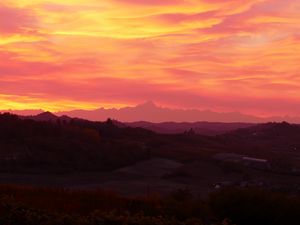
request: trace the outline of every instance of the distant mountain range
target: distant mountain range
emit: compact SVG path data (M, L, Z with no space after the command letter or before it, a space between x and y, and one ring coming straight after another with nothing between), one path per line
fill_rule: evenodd
M291 123L300 123L300 117L258 117L250 115L243 114L238 112L216 112L209 110L185 109L172 109L158 106L151 101L149 101L142 104L132 107L126 107L118 109L113 108L109 109L100 108L95 110L77 110L60 112L54 113L59 116L66 115L72 117L76 117L90 120L95 121L104 121L108 118L124 122L128 122L145 121L154 123L169 122L197 122L201 121L208 122L220 122L231 123L235 122L250 123L261 123L268 122L272 121L277 122L287 121Z
M73 118L80 118L95 121L104 121L108 118L119 121L126 122L148 121L153 123L172 122L187 122L192 123L202 121L206 122L239 123L254 123L277 122L286 121L292 123L300 123L300 117L258 117L237 112L225 112L227 113L216 112L209 110L185 109L172 109L158 106L150 101L133 107L126 107L118 109L113 108L111 109L100 108L95 110L76 110L59 112L53 113L57 116L62 116L66 115ZM41 113L44 111L38 110L25 110L17 111L9 110L10 113L21 115L36 115ZM150 123L146 127L152 126Z

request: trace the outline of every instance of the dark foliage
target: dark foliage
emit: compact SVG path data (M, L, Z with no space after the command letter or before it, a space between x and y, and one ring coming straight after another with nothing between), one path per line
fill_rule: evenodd
M1 224L10 225L14 224L19 225L29 225L47 224L51 225L72 224L88 225L101 224L105 224L127 225L131 224L140 225L148 225L156 224L161 225L168 224L181 225L228 224L245 225L259 224L268 225L285 224L294 225L300 222L299 216L300 196L290 196L285 194L256 189L229 189L214 193L206 200L202 200L191 195L188 190L179 190L164 198L156 196L149 196L146 198L129 198L121 197L113 193L99 191L73 191L62 189L54 189L38 188L15 186L0 186L0 220Z
M42 172L66 172L90 170L107 170L130 164L144 159L148 157L147 151L141 142L134 138L127 138L127 133L113 125L109 121L105 123L96 123L80 120L72 120L69 122L62 122L58 120L54 122L35 121L27 119L20 119L16 116L8 114L2 114L0 117L0 154L1 170L11 172L18 171L29 172L27 171ZM142 131L133 129L131 130L132 135L138 134L141 135ZM145 133L150 133L146 130Z
M299 215L300 209L300 196L290 196L282 193L270 192L265 190L255 189L228 189L211 195L209 203L214 215L216 215L219 219L226 218L230 218L234 223L244 225L260 224L269 225L279 225L286 224L293 225L300 224L300 219Z
M299 164L300 152L300 126L286 123L275 123L263 124L212 137L200 135L188 132L181 134L158 134L142 128L133 128L116 126L114 121L109 119L105 122L93 122L81 119L59 118L46 121L37 121L8 114L0 114L0 155L1 171L12 172L55 172L100 171L111 170L153 157L164 157L183 161L203 160L211 159L214 154L222 152L233 152L254 157L269 159L273 169L279 172L289 172Z

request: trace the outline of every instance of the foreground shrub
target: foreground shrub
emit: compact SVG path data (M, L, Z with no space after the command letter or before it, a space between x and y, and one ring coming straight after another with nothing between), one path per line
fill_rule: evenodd
M283 193L279 193L256 189L227 189L211 194L210 198L205 200L195 197L186 189L179 190L166 197L152 196L148 196L144 198L127 198L119 196L113 193L101 191L74 191L62 189L36 188L30 187L0 185L0 224L7 225L251 225L255 224L270 225L300 225L300 219L299 213L300 205L300 200L299 196L292 196Z
M300 218L299 214L300 210L300 202L299 197L292 197L285 194L270 192L265 190L253 189L228 189L220 192L217 192L211 195L209 203L214 215L219 219L228 218L232 219L233 222L239 225L251 225L255 224L272 225L281 225L285 224L292 225L300 225Z

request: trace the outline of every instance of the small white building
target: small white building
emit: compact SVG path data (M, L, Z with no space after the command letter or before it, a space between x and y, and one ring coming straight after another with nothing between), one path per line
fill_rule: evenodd
M263 159L245 156L232 153L221 153L214 155L214 157L213 158L217 161L223 162L232 163L238 164L257 169L261 169L266 170L271 168L269 161L267 159Z
M250 167L257 169L270 169L270 164L268 160L266 159L262 159L250 157L243 157L242 160L244 165Z

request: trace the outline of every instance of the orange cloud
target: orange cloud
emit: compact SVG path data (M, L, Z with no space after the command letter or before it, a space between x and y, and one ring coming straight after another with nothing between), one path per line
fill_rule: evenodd
M176 4L175 5L184 2L181 0L166 0L162 1L158 0L121 0L117 2L120 2L125 3L133 5L151 5L149 6L154 5L172 5Z
M105 1L91 0L50 0L46 2L41 0L5 0L0 6L0 96L1 108L14 107L20 109L28 107L62 110L73 108L96 108L102 106L118 106L137 103L150 99L164 105L188 108L207 108L228 111L233 110L264 115L288 114L293 115L300 113L300 108L292 106L299 104L300 94L298 90L300 83L300 38L299 34L300 12L300 2L290 0L257 0L235 1L207 0L203 1L191 0L164 1L152 0L109 0ZM281 101L281 108L275 101Z

